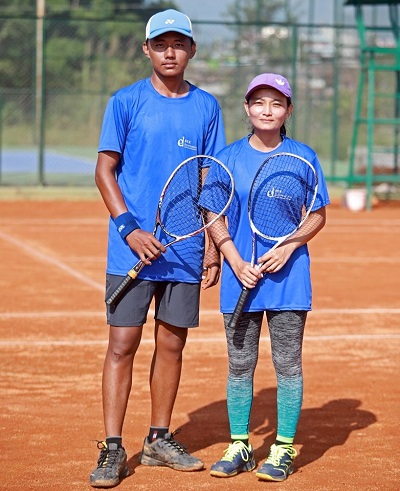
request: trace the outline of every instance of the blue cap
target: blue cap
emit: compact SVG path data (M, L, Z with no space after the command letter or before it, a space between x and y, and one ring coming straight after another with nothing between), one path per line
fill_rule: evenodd
M188 16L182 13L172 9L168 9L152 16L149 20L146 26L146 39L152 39L160 35L171 31L180 33L191 38L193 38L192 24Z

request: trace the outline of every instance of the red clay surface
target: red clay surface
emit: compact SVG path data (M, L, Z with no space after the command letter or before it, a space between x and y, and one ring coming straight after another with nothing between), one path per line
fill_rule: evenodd
M149 424L148 372L152 348L152 315L136 360L132 392L123 436L132 474L117 489L180 491L209 489L237 491L267 489L306 491L381 490L399 490L398 443L399 439L400 283L400 208L381 205L368 212L352 213L335 205L328 208L328 225L311 243L314 307L307 324L304 348L305 397L295 445L300 454L296 460L296 472L284 483L261 483L252 472L228 479L211 478L209 466L220 458L229 441L225 394L227 360L221 316L218 311L218 287L202 295L201 327L191 332L185 352L183 374L171 429L182 428L178 439L206 463L206 470L194 473L184 473L165 468L139 466L136 460ZM103 299L107 214L101 200L83 201L0 201L0 386L2 402L0 412L2 472L1 490L89 491L88 477L98 458L95 440L103 438L101 398L101 373L107 338ZM255 394L251 426L251 438L258 463L266 458L276 430L275 385L267 334L264 330L255 383Z

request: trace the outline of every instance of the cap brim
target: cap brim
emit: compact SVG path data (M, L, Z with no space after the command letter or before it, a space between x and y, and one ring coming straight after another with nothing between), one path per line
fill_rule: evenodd
M248 100L252 93L257 90L259 89L266 88L271 88L276 90L286 97L290 99L291 99L291 95L285 94L284 92L272 85L266 84L261 84L251 88L252 89L245 94L245 99Z
M152 33L147 39L153 39L159 36L168 32L176 32L186 36L192 39L193 39L193 35L187 31L182 29L169 27L167 28L160 29Z

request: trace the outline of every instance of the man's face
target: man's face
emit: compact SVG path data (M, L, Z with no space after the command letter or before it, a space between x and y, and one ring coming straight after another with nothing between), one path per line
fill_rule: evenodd
M171 31L149 40L143 44L143 50L145 54L151 61L154 70L164 76L176 76L182 74L186 68L189 61L196 53L196 44L187 36Z

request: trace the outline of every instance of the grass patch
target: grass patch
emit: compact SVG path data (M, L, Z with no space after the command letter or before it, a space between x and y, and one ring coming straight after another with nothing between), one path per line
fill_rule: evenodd
M96 187L78 187L56 186L2 186L0 189L0 200L3 201L59 201L76 201L97 200L101 199L99 192Z

